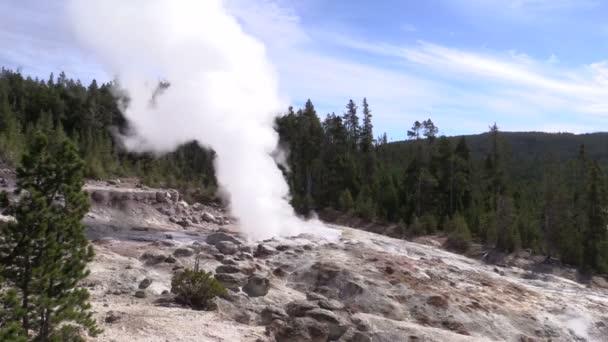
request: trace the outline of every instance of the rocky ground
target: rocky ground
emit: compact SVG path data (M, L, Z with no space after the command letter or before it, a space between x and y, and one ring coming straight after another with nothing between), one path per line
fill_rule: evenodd
M236 223L222 208L181 202L177 191L146 188L133 179L107 182L87 182L86 189L91 195L91 210L84 220L96 251L95 261L90 265L91 275L81 284L90 290L94 315L105 332L90 341L320 341L364 342L369 341L608 341L608 282L598 276L582 284L575 271L523 251L518 255L495 255L481 250L470 258L441 250L442 240L435 237L420 238L411 242L339 226L327 227L340 233L340 239L327 240L321 237L308 235L252 242L239 235ZM212 272L231 292L226 299L214 299L214 311L197 311L177 305L170 291L172 275L185 267L191 267L198 256L205 270ZM0 186L9 191L14 185L14 172L0 169Z
M94 182L86 185L92 199L92 209L85 220L97 254L84 285L90 289L95 315L104 331L95 341L378 341L608 341L608 292L599 278L593 288L551 273L539 273L506 264L495 266L444 251L433 240L421 244L395 239L359 230L335 226L327 228L341 230L338 242L307 235L248 243L239 235L234 220L220 208L180 202L178 192L152 189L126 182ZM177 305L169 292L171 276L184 267L192 266L197 255L203 268L211 272L232 291L227 299L215 299L215 311L196 311Z

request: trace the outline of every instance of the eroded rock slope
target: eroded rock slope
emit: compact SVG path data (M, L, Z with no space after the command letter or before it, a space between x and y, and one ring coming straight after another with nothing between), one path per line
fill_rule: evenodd
M179 194L168 191L97 183L88 185L93 205L86 222L97 253L90 275L84 284L91 289L95 314L104 330L98 341L422 341L608 341L608 291L596 289L550 274L536 274L514 267L495 267L432 247L338 226L327 228L342 231L337 241L309 235L251 242L240 236L234 222L222 209L200 205L191 206L179 201ZM193 265L197 255L205 269L213 273L231 292L226 299L215 299L215 311L194 311L177 305L169 292L172 273Z

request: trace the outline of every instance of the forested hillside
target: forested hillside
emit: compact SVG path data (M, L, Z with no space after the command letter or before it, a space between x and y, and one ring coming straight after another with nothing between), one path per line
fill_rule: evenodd
M76 143L86 164L86 176L90 178L104 178L120 176L139 176L149 184L161 185L183 189L194 188L206 189L206 193L198 193L204 196L215 190L215 179L213 175L213 153L203 149L193 142L182 146L176 152L161 156L126 153L119 146L120 139L116 139L116 134L130 134L129 127L118 106L121 103L128 103L128 99L119 99L111 84L99 84L95 81L86 86L62 73L56 78L52 73L48 80L26 78L18 72L2 69L0 75L0 158L2 162L13 166L19 161L27 143L31 141L36 130L42 130L46 135L59 141L61 136L68 136Z
M450 137L438 136L438 129L431 119L415 122L409 130L403 129L409 140L405 142L388 143L385 134L374 140L370 106L364 98L360 110L351 99L343 115L331 114L320 120L311 101L298 111L291 110L277 121L282 144L290 151L288 161L290 173L286 173L293 195L292 205L302 214L330 207L370 220L398 223L404 237L443 231L449 234L449 244L456 249L465 249L472 238L506 252L527 248L584 268L604 272L608 271L608 257L606 180L601 166L606 164L606 134L581 135L534 133L502 133L496 124L491 126L488 133L472 136Z
M330 114L321 119L310 100L302 109L290 109L275 122L281 146L288 151L286 165L281 166L291 189L293 206L302 215L331 208L372 221L399 224L403 237L445 231L453 248L465 249L472 238L505 251L528 248L589 270L608 272L608 239L606 229L608 224L606 182L603 170L608 163L608 134L599 133L586 135L501 132L495 124L484 134L461 137L443 137L431 119L404 124L403 134L408 137L408 141L388 143L385 135L376 138L373 128L371 105L364 98L359 105L352 100L347 103L344 113ZM37 129L52 137L68 136L76 143L86 164L86 175L91 178L105 178L119 176L139 176L148 184L198 190L193 194L207 197L217 188L212 164L213 152L201 148L195 141L180 147L176 152L161 156L128 153L121 149L117 134L130 134L128 125L117 104L128 105L128 98L119 98L113 85L92 83L86 86L62 74L45 80L27 78L16 72L3 69L0 78L0 156L3 162L14 166Z

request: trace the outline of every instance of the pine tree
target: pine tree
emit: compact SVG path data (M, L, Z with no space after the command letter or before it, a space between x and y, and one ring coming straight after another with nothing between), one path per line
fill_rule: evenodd
M22 196L15 209L16 223L8 224L2 231L3 240L0 245L0 254L4 267L2 274L7 284L16 290L20 303L20 307L25 313L21 319L21 325L24 331L31 333L37 341L53 341L60 340L59 336L69 330L71 325L78 325L86 328L91 335L95 335L98 331L89 311L88 290L77 287L77 283L89 274L85 267L93 258L93 250L84 234L84 227L81 221L88 209L87 194L82 190L83 182L83 165L72 143L65 141L57 151L50 151L45 135L37 134L22 162L22 166L17 171L18 191Z
M357 151L359 143L360 135L359 119L357 115L357 107L352 98L346 106L347 110L343 116L343 120L347 130L348 134L348 141L351 146L353 151Z
M366 98L364 98L362 106L363 108L363 124L360 130L360 150L364 153L368 153L372 151L373 145L373 132L372 115Z
M374 148L373 131L372 116L366 97L363 100L363 124L360 129L360 143L361 163L362 171L361 169L362 182L370 188L372 195L377 192L377 185L375 184L377 180L376 175L377 162Z
M341 194L339 200L339 209L343 211L344 212L350 212L354 207L354 202L352 196L352 195L348 189L345 189Z
M601 171L598 165L595 162L590 169L589 183L587 193L589 206L587 210L588 218L588 226L584 231L584 262L586 266L598 271L603 272L608 271L608 260L604 259L606 253L602 249L607 239L608 214L606 211L606 193L604 187L604 182Z

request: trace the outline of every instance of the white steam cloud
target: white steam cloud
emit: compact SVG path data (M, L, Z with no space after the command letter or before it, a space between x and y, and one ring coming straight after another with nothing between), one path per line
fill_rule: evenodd
M278 137L273 127L275 116L284 106L279 96L277 74L267 59L264 47L260 42L245 33L234 17L226 11L222 0L72 0L69 6L69 13L77 35L118 78L121 87L127 90L130 101L125 113L138 137L125 139L125 144L129 149L165 152L175 149L180 144L194 139L212 148L217 152L216 169L218 182L230 196L231 210L240 220L242 228L251 239L260 239L280 235L291 235L303 232L326 231L318 221L306 223L297 218L288 202L288 186L270 154L276 149ZM159 79L167 80L171 85L150 104Z

